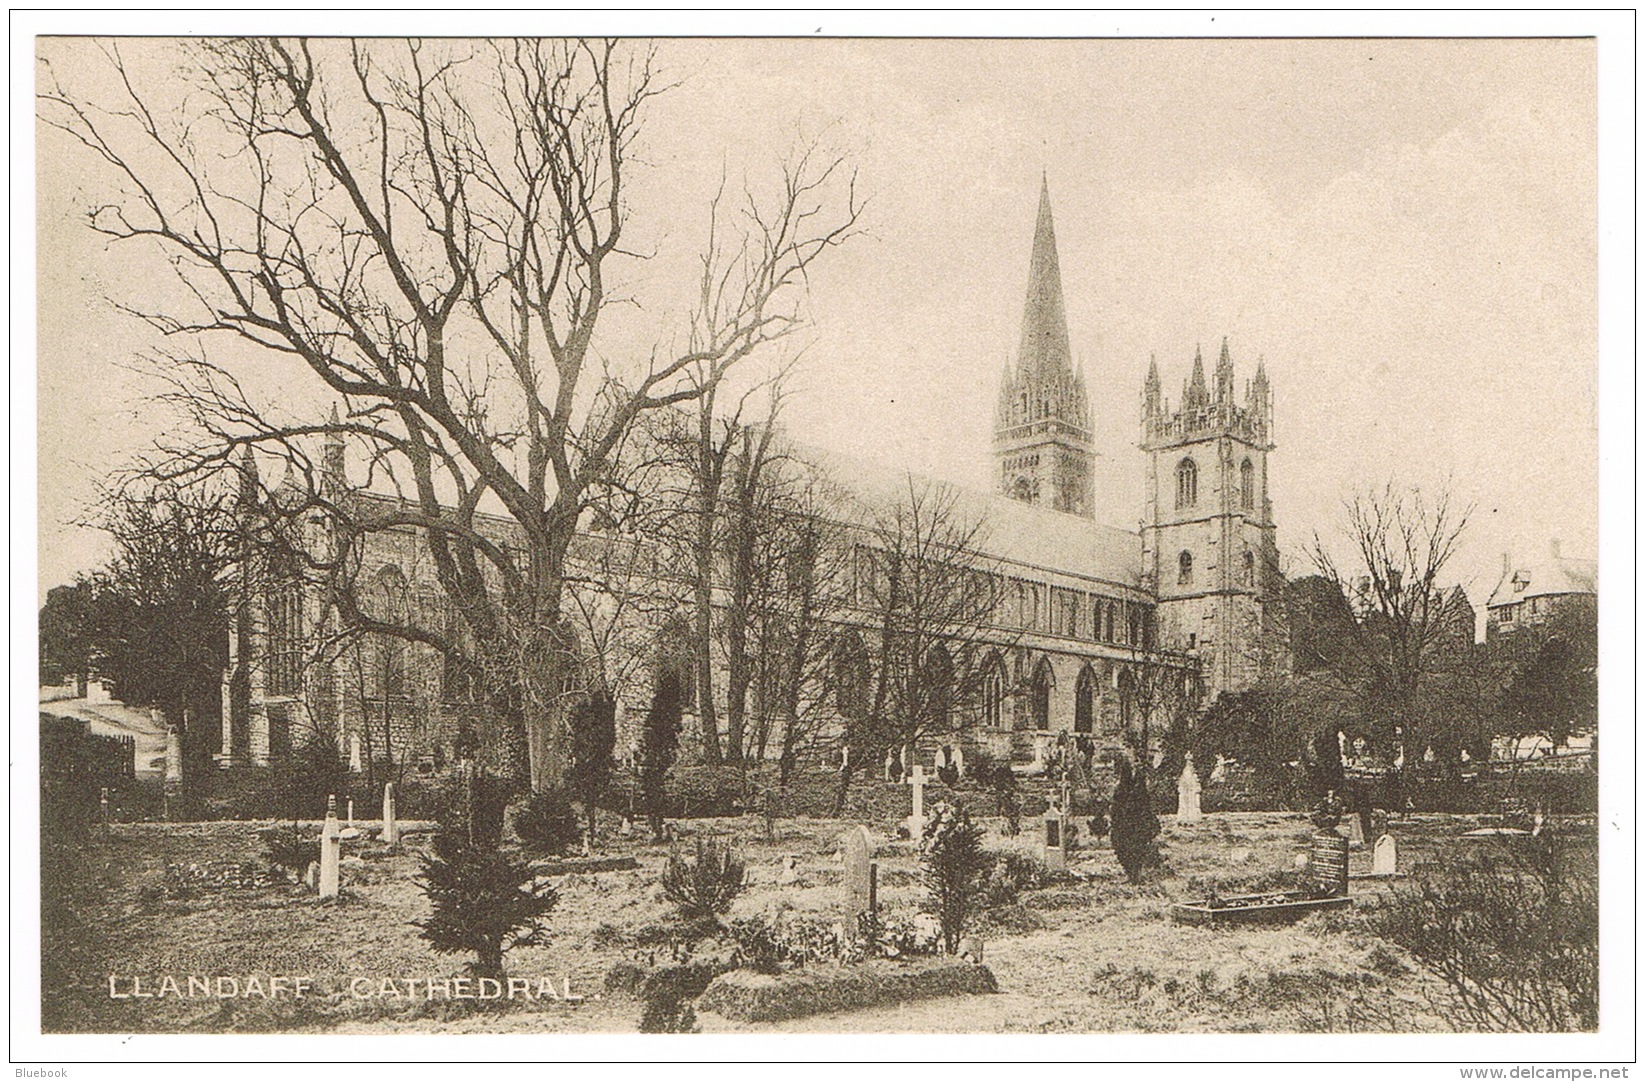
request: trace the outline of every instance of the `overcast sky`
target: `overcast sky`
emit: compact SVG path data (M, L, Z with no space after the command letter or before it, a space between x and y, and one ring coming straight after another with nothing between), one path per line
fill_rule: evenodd
M1136 448L1140 383L1152 353L1174 402L1199 343L1210 357L1227 336L1241 386L1263 356L1275 391L1277 444L1269 470L1281 550L1293 564L1313 533L1336 525L1342 498L1360 484L1449 485L1477 511L1454 575L1482 605L1506 548L1524 552L1559 536L1568 555L1593 556L1597 535L1595 49L1590 41L663 41L658 56L683 85L655 103L632 193L639 231L660 255L640 269L639 292L687 265L720 173L760 172L798 137L821 137L857 164L868 232L813 274L802 383L786 418L798 438L981 487L991 483L990 435L1000 370L1016 345L1040 176L1049 178L1074 353L1090 386L1099 450L1097 509L1104 521L1136 526L1144 458ZM39 143L41 591L102 559L102 539L71 525L109 465L153 437L140 386L119 365L146 343L103 299L134 285L75 216L92 198L62 140L44 135ZM84 43L47 43L60 56Z

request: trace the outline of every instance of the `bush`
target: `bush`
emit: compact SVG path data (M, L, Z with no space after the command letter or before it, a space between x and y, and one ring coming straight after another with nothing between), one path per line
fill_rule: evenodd
M1145 776L1125 757L1117 761L1118 778L1113 799L1110 832L1115 855L1130 880L1138 883L1146 869L1156 866L1161 862L1155 841L1160 832L1159 820L1151 804Z
M576 810L565 793L557 790L548 790L533 794L528 801L516 810L513 819L514 830L525 848L533 852L558 856L566 854L579 846L582 838L582 827Z
M981 894L983 878L989 869L990 857L981 849L982 829L974 824L966 812L947 804L937 804L925 828L921 853L922 875L941 928L944 950L955 953L968 916Z
M1574 852L1571 844L1552 834L1483 847L1418 879L1413 887L1399 891L1377 919L1379 933L1404 949L1446 988L1432 1004L1456 1029L1522 1032L1592 1031L1597 1027L1599 964L1597 865L1593 852Z
M677 847L672 850L661 880L664 895L676 906L683 917L691 921L713 921L728 910L732 901L746 885L745 864L728 844L720 844L698 838L694 860L682 857Z
M726 931L733 945L734 957L739 966L759 972L772 974L799 967L824 963L848 963L860 961L866 956L866 943L872 941L873 928L859 916L858 937L853 937L835 924L821 919L784 914L773 921L755 916L731 922Z
M640 805L649 817L654 839L662 840L663 799L665 778L677 759L684 704L684 696L679 677L671 668L665 668L658 676L653 697L642 726L638 760L638 785Z
M537 882L529 863L503 852L499 846L508 789L482 771L475 771L467 781L467 800L452 800L446 807L433 841L433 854L423 856L420 881L432 905L432 915L417 924L425 938L438 953L474 953L473 972L478 976L499 977L504 952L511 947L545 942L547 934L541 919L556 906L558 894L550 884Z
M301 874L307 870L310 864L320 861L321 843L317 840L306 837L293 825L288 827L281 827L263 832L265 857L271 866Z
M1015 903L1022 891L1035 889L1052 881L1049 871L1039 860L1027 853L1011 850L987 853L990 863L982 890L982 904L990 907Z

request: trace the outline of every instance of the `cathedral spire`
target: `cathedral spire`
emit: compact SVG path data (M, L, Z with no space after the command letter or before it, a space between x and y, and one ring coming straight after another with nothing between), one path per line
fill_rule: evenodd
M1072 373L1070 344L1047 179L1043 175L1017 361L1019 374Z

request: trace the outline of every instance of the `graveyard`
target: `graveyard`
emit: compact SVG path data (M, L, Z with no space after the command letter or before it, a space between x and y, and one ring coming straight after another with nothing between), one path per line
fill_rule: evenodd
M743 816L669 821L675 840L657 844L644 829L620 832L616 817L603 818L595 856L540 863L558 893L544 942L507 951L506 979L487 1000L457 955L435 954L418 932L430 906L419 879L433 823L404 821L357 820L340 808L334 821L301 824L337 855L299 879L270 870L263 852L268 822L114 823L55 853L43 937L43 1024L46 1031L383 1033L440 1032L629 1032L641 1027L645 974L727 958L725 934L683 921L658 885L671 852L703 841L726 845L743 860L745 883L719 924L779 926L828 939L868 906L914 941L930 906L917 846L888 821ZM1304 812L1223 812L1161 816L1160 865L1132 883L1106 840L1027 817L1018 835L974 802L984 850L1000 866L1032 869L1021 882L989 886L967 919L958 953L800 966L809 980L867 980L840 1005L766 1022L715 1013L713 989L697 1001L691 1032L1241 1032L1448 1031L1455 1022L1439 1009L1445 990L1379 929L1399 891L1480 848L1518 845L1512 834L1466 837L1497 822L1472 816L1409 813L1385 825L1390 840L1355 845L1340 868L1312 853L1318 831ZM1344 904L1276 923L1185 923L1172 911L1218 899L1275 896L1308 886L1323 870L1347 880ZM940 988L875 1000L877 991L942 968L988 970L975 982L926 981ZM1548 823L1571 840L1579 874L1593 875L1592 819Z

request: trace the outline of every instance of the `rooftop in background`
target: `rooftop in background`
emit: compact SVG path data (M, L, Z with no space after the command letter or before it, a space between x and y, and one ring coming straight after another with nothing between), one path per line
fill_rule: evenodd
M1576 594L1597 595L1597 561L1576 559L1561 555L1558 540L1553 540L1542 554L1528 559L1517 559L1510 554L1504 554L1502 573L1487 602L1488 608L1512 603L1534 597Z

